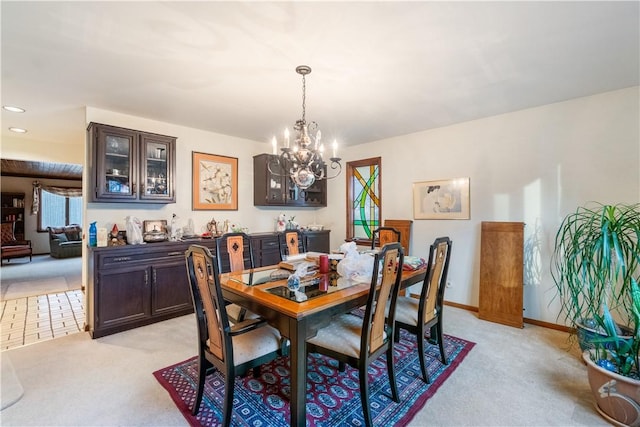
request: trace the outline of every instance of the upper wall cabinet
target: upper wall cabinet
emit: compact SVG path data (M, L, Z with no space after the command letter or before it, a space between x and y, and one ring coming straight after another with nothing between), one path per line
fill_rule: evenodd
M175 203L175 162L176 138L96 123L90 123L88 130L91 164L89 170L94 188L91 192L91 202Z
M275 166L275 155L266 154L254 155L254 206L284 206L307 207L327 207L327 188L325 179L316 182L306 190L302 190L298 188L284 170L272 172L269 168L269 162Z

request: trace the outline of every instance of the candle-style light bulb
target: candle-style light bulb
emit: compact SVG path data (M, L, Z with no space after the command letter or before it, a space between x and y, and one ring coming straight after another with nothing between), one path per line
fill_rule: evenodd
M277 154L277 141L275 135L272 140L272 154L275 155Z
M337 140L334 139L332 147L333 151L333 158L337 158L337 151L338 145Z
M285 142L285 147L288 148L289 148L289 131L287 127L284 132Z
M321 138L321 132L319 129L316 134L315 143L315 149L318 149L318 145L320 144Z
M324 154L324 145L325 144L321 143L319 149L320 153L323 154Z

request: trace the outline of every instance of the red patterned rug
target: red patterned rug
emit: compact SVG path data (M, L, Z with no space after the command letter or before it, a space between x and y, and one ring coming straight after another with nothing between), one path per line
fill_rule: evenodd
M432 381L429 385L422 380L419 363L416 338L401 330L401 340L394 345L396 374L401 402L395 403L392 399L387 377L385 357L381 356L369 369L370 395L373 423L382 426L404 426L411 420L464 359L475 343L445 335L445 347L449 360L449 365L441 365L437 345L428 345L427 365ZM335 360L316 354L309 354L308 359L307 388L307 426L364 426L359 389L358 371L348 366L345 372L339 372ZM289 426L289 357L281 357L262 366L259 379L250 375L236 378L232 426ZM221 424L221 411L224 392L224 377L216 371L207 377L202 404L198 416L193 416L190 412L195 396L197 366L195 357L155 372L154 376L167 390L191 426L217 426Z

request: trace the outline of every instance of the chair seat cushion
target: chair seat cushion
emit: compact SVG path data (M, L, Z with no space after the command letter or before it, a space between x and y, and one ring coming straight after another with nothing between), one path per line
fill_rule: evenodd
M280 333L269 325L232 337L234 361L234 365L238 366L252 360L271 353L278 351L280 347Z
M59 246L64 247L82 246L82 241L63 241L65 242L60 242Z
M308 340L309 343L356 358L360 358L360 349L363 318L352 314L345 314L332 319L329 325L319 330L316 336Z
M398 322L414 326L418 326L418 311L420 302L419 299L403 296L399 296L397 300L396 307L396 314L395 321ZM427 315L427 321L435 317L435 311L431 316Z
M32 249L28 246L22 245L10 245L6 246L2 246L1 250L3 254L4 253L13 253L11 254L19 253L23 253L27 254L31 253Z

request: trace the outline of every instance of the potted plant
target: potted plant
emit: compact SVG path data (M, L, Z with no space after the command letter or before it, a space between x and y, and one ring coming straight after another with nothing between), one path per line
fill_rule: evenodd
M610 421L623 425L640 425L640 384L638 352L640 348L640 290L638 286L640 279L640 205L614 205L592 204L578 209L564 219L555 237L555 248L552 260L552 273L561 307L560 316L577 331L578 336L583 339L583 357L588 366L589 380L596 399L598 411ZM596 378L604 374L606 378Z

